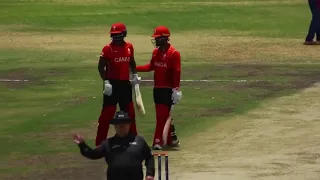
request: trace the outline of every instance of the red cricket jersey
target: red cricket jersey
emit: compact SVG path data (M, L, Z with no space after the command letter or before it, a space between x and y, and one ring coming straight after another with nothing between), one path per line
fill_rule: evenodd
M179 88L180 86L181 70L181 61L180 54L173 46L169 44L169 48L165 51L163 52L157 48L155 49L154 49L150 63L142 66L137 66L137 71L140 72L148 72L154 70L154 87L157 88Z
M134 49L132 44L128 42L125 42L125 44L120 46L119 45L115 45L111 43L107 45L102 49L101 56L105 58L108 62L108 68L106 72L106 78L109 80L129 80L130 78L130 62L133 58L134 54Z

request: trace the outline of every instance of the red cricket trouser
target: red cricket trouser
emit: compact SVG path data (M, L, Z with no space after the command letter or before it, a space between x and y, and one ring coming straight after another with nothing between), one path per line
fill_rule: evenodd
M172 103L171 97L172 93L172 89L170 88L154 88L153 94L154 96L154 100L156 112L156 127L154 136L153 145L158 144L162 146L163 144L163 137L162 137L167 118L169 117L169 114ZM167 139L167 145L172 145L171 129L172 131L171 126L169 126L170 128L168 132Z
M164 104L156 104L156 127L154 137L153 145L158 144L162 146L163 144L163 133L164 129L167 119L169 116L169 112L170 110L168 105ZM169 126L169 130L167 136L167 144L170 145L172 144L171 131L171 126Z

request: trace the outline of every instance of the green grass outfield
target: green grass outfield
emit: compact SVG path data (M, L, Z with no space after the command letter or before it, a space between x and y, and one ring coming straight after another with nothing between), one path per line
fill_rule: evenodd
M89 167L78 162L88 162L79 157L77 148L71 141L70 132L77 131L83 134L92 145L96 131L96 124L100 111L102 99L102 84L97 71L97 60L103 46L109 42L108 31L111 24L118 21L124 22L128 29L128 40L135 44L137 64L143 64L149 61L153 47L149 39L154 27L158 25L166 25L171 29L173 45L182 52L183 79L227 80L215 82L182 82L183 99L174 112L178 135L184 140L192 139L192 135L220 121L257 107L263 100L288 94L310 86L320 78L319 47L306 47L301 45L305 37L310 18L310 14L306 3L299 0L284 1L226 0L179 1L131 0L94 0L90 1L80 0L1 0L0 5L0 79L28 79L30 82L0 82L0 112L1 116L0 137L0 160L4 163L0 170L0 178L17 179L18 177L35 178L40 171L42 176L56 175L67 176L71 179L80 179L93 174L90 168L82 172L84 176L74 175L77 168ZM152 85L143 82L141 89L147 113L146 117L137 117L138 130L151 142L155 125L154 108L152 97ZM139 74L145 79L152 79L152 73ZM227 81L229 80L250 80L246 82ZM63 173L60 169L70 169Z

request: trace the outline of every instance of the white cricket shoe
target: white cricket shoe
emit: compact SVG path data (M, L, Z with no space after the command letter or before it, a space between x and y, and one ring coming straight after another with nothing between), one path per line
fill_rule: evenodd
M157 144L155 144L152 149L155 150L162 150L163 149L161 145Z
M172 143L172 145L170 146L175 147L179 147L180 146L180 142L177 138L177 140L173 140Z

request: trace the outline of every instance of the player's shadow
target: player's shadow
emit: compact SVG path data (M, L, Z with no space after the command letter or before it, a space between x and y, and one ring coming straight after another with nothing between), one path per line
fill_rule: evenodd
M167 146L169 147L163 147L163 150L166 151L180 151L180 148L178 147L173 147Z

